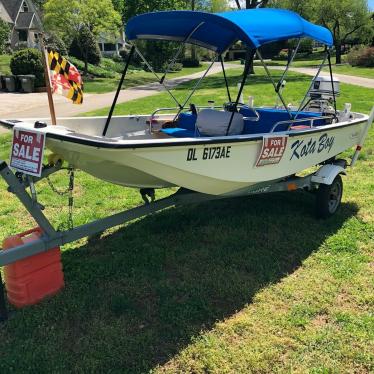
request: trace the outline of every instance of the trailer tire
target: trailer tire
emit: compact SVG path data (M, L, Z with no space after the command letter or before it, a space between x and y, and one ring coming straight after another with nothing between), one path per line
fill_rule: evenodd
M331 185L320 184L316 196L316 214L318 218L326 219L335 214L340 206L343 193L343 184L341 176L337 175L333 181Z

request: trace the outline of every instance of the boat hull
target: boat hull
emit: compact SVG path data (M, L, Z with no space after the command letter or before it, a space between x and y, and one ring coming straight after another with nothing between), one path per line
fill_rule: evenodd
M326 126L310 131L290 132L281 158L278 163L261 166L256 165L263 146L263 136L251 137L239 137L235 139L223 138L205 142L200 138L198 142L191 138L179 143L145 144L122 147L113 147L85 144L47 137L47 147L55 153L60 155L75 167L106 181L125 186L141 188L160 188L178 186L204 193L217 195L228 194L245 194L246 189L267 181L278 180L301 171L330 159L357 144L366 121L360 121ZM286 134L278 133L279 137Z

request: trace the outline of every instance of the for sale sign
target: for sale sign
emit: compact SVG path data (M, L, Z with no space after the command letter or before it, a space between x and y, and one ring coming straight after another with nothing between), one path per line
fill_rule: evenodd
M42 165L45 141L45 134L34 130L19 130L15 128L13 132L13 141L10 162L10 166L19 171L29 175L40 177L42 170Z
M272 164L278 164L281 160L285 151L287 143L288 136L264 136L263 141L262 148L259 156L257 160L256 167L259 167Z

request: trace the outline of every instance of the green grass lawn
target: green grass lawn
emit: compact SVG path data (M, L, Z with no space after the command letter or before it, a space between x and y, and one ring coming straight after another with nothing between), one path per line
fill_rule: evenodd
M60 294L35 306L19 310L0 330L0 373L20 372L223 373L369 373L374 371L374 295L373 288L374 266L374 128L372 128L362 156L354 169L348 171L342 207L336 215L327 221L316 220L313 215L314 199L312 195L296 192L238 198L168 209L105 232L99 240L84 240L65 246L62 253L66 287ZM109 184L77 171L74 216L75 225L141 204L138 191ZM35 225L16 199L6 191L4 182L0 180L0 239ZM46 213L56 225L67 220L67 200L52 193L44 181L38 187L40 201L47 206ZM354 110L368 112L373 102L373 91L343 84L340 105L348 100L352 102ZM150 112L151 107L166 105L165 94L120 105L118 113ZM204 103L213 96L225 101L221 76L207 77L205 88L194 101ZM254 94L256 103L273 103L266 93L269 88L259 70L252 88L247 88L245 95ZM287 99L296 100L311 78L302 75L290 74ZM9 158L10 136L1 136L0 141L0 158ZM60 188L67 187L68 179L65 171L51 178ZM238 70L229 70L230 83L234 91L241 74ZM191 82L177 88L177 95L185 94ZM157 198L168 195L171 190L157 191Z
M355 67L348 65L350 64L335 65L335 57L332 57L333 68L333 72L335 73L349 75L361 77L374 79L374 68L359 67ZM292 67L318 67L322 63L322 59L310 59L308 60L295 60L292 65ZM286 61L278 60L274 60L266 63L270 66L284 66L288 63ZM322 70L325 72L329 72L329 68L326 67ZM255 63L258 65L261 65L260 61Z
M273 87L264 73L263 68L257 67L256 75L248 77L248 83L244 90L244 97L246 101L249 95L254 96L256 105L273 105L276 99ZM114 114L148 114L153 112L156 108L169 107L174 107L175 105L168 93L164 93L150 97L145 100L141 99L134 100L129 103L122 103L117 105ZM226 89L224 87L224 83L221 73L205 78L204 82L201 87L192 98L193 103L201 105L207 105L208 100L214 99L218 105L227 101ZM358 112L367 110L374 103L374 94L372 89L351 85L341 84L341 89L342 93L338 100L338 107L343 109L344 103L349 102L353 103L353 110ZM287 84L284 94L287 103L298 104L305 93L312 78L308 76L290 72L287 78ZM242 69L230 69L227 72L233 98L237 92L237 85L241 80ZM182 102L186 97L195 83L193 80L189 82L182 84L177 87L173 91ZM86 116L95 115L107 115L109 108L102 108L85 114ZM275 78L279 78L282 72L274 69L271 73Z
M84 89L86 93L105 93L115 91L117 88L121 74L115 71L109 71L115 76L112 78L100 78L96 77L88 79L89 78L84 78ZM156 79L152 72L146 72L142 70L129 70L123 87L125 88L155 82ZM204 63L199 67L185 67L181 70L177 72L169 72L166 79L171 79L192 74L203 71L208 67ZM11 74L10 67L9 67L11 56L9 55L0 55L0 74ZM103 59L103 62L101 66L101 70L105 68L104 62L110 59ZM117 68L121 65L117 63ZM161 77L162 73L157 74ZM94 66L90 67L95 70Z
M104 93L114 91L116 90L119 82L120 74L115 78L104 78L84 79L84 88L86 93ZM153 73L140 70L131 70L126 77L123 87L124 89L130 87L156 82L156 78ZM171 79L192 74L202 71L206 69L206 65L204 63L201 67L185 68L177 72L171 72L167 74L167 79ZM157 74L161 77L162 73Z
M10 68L10 62L11 56L9 55L0 55L0 74L9 74L11 73Z

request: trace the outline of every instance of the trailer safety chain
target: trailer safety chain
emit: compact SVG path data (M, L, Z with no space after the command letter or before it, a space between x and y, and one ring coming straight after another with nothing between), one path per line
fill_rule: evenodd
M53 192L59 195L60 196L64 196L68 195L68 212L67 229L69 230L74 228L73 218L73 214L74 196L73 197L74 184L75 176L74 169L71 167L68 168L69 180L69 184L66 190L62 191L56 188L52 182L49 177L46 177L48 183ZM58 231L60 231L65 228L63 223L58 226Z

